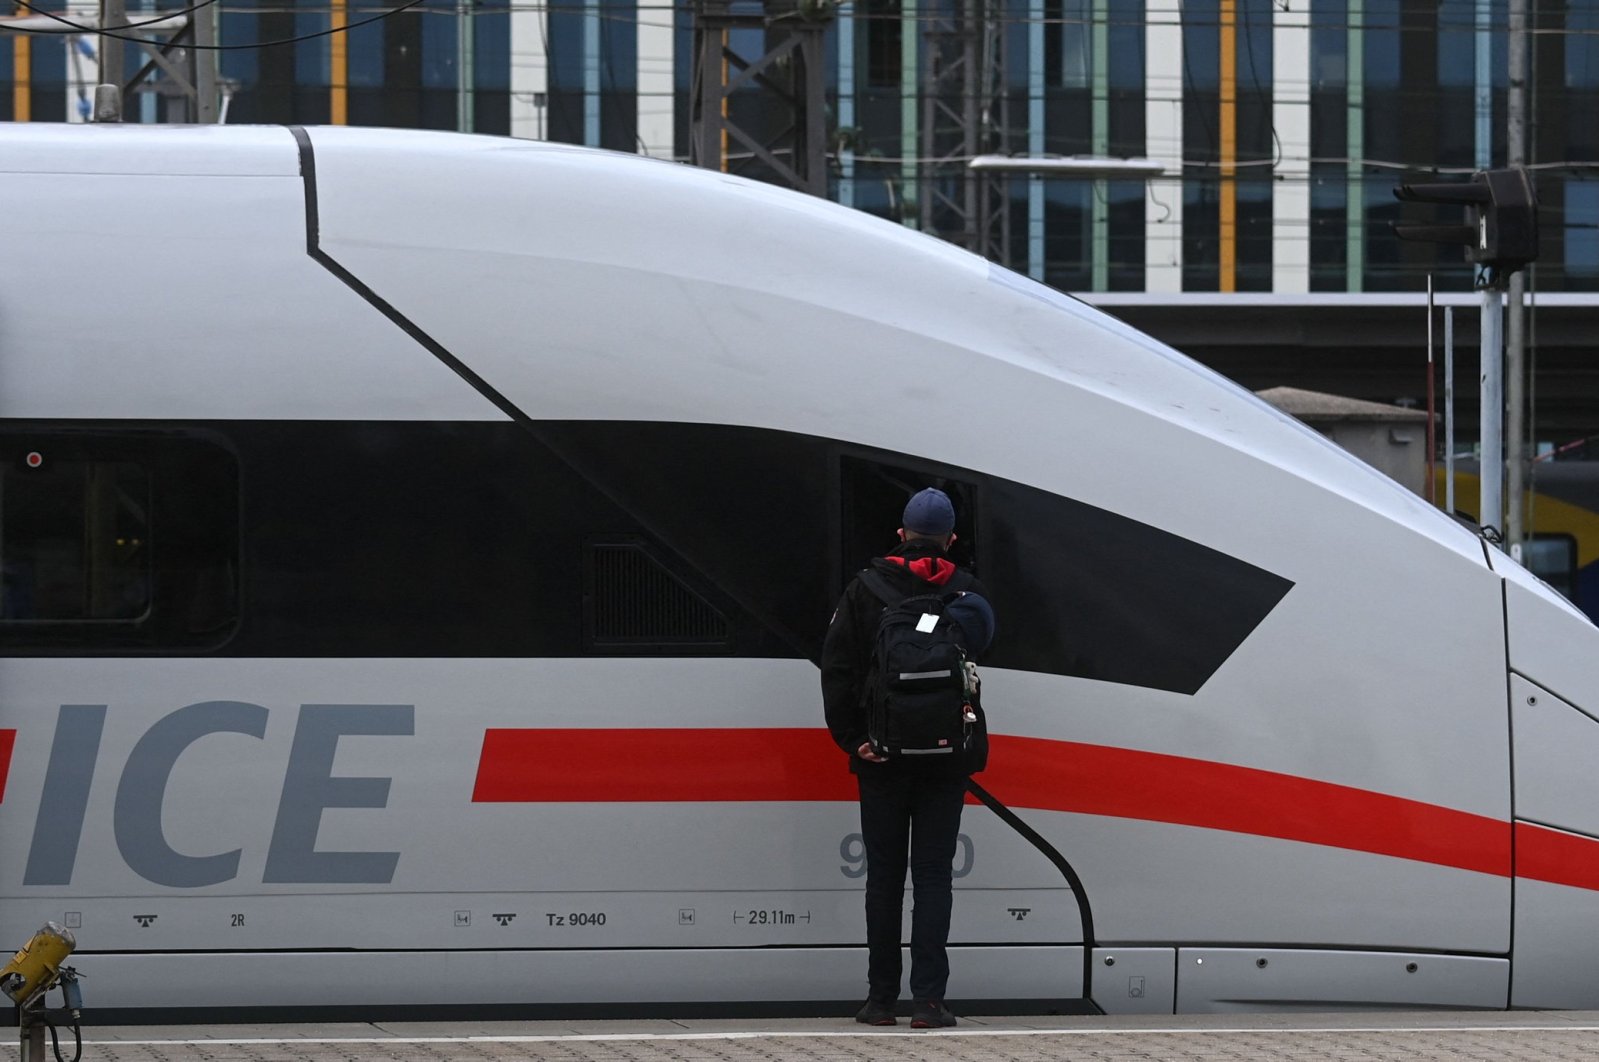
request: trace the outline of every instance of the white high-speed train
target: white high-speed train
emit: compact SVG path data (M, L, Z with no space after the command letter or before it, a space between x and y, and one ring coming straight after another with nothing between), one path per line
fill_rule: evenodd
M1599 633L1560 597L1443 514L1224 380L1114 320L952 247L838 206L731 177L630 156L483 137L345 129L12 126L0 130L0 645L0 940L20 944L47 918L74 929L91 1008L103 1013L468 1007L480 1013L798 1008L843 1013L864 994L862 856L851 776L822 727L815 659L834 599L851 573L889 545L908 491L942 484L961 508L960 548L991 590L1002 630L984 673L994 743L957 850L952 997L960 1007L1083 1006L1162 1013L1305 1006L1599 1007Z

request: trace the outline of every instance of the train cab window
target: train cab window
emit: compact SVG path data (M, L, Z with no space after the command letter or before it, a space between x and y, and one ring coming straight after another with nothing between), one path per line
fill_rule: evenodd
M1537 534L1523 544L1522 559L1529 570L1569 600L1575 601L1576 590L1577 551L1575 537L1565 534Z
M176 434L20 430L0 433L0 628L7 652L164 649L204 646L225 640L235 623L238 531L236 474L230 454L212 443Z
M105 621L136 622L148 612L150 600L149 474L145 468L127 462L55 459L48 449L27 451L0 476L0 562L3 566L3 584L0 588L0 617L13 622Z
M931 471L855 457L841 457L842 531L840 587L874 557L882 556L897 545L895 530L900 527L905 504L913 494L931 485L949 494L957 512L956 539L948 555L958 564L977 573L978 490L973 483Z

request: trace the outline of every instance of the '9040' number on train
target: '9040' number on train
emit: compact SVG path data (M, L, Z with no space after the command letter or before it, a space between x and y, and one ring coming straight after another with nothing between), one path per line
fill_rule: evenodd
M866 874L866 853L862 833L851 833L842 838L839 848L840 857L845 861L840 868L845 878L858 879ZM958 837L957 851L952 873L954 878L963 878L971 872L975 858L975 845L968 835L961 833Z

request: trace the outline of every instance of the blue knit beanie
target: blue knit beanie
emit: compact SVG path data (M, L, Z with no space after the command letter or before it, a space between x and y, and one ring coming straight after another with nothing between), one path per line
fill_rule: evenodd
M935 488L926 488L912 497L904 509L903 518L903 529L920 534L937 536L948 534L953 531L956 520L953 504L945 493Z

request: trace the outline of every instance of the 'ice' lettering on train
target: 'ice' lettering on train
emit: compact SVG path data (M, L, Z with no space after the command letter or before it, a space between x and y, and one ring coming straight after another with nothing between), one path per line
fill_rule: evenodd
M265 884L389 884L393 879L399 852L318 851L315 846L322 813L327 808L386 808L390 777L337 777L332 770L339 739L349 736L413 736L414 705L304 704L300 709L263 874ZM228 882L237 876L242 849L197 856L176 851L162 830L162 813L170 776L180 756L202 736L226 733L264 739L269 709L240 701L208 701L185 706L156 721L135 744L122 770L114 801L113 830L117 848L130 869L153 884L176 888L195 888ZM24 878L27 887L71 884L108 706L69 703L60 708Z

